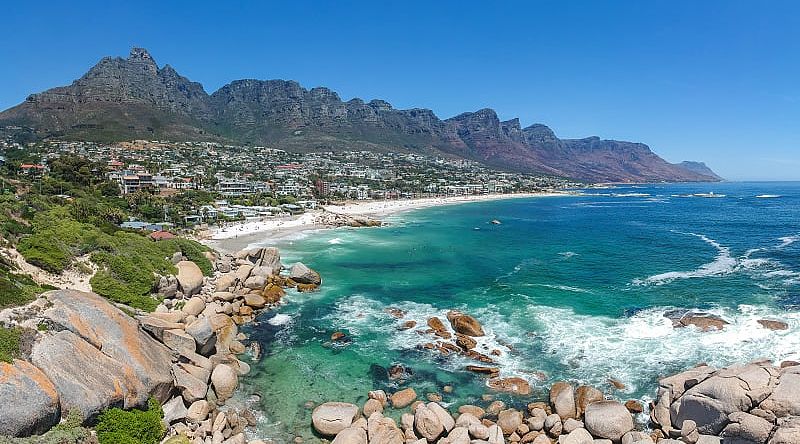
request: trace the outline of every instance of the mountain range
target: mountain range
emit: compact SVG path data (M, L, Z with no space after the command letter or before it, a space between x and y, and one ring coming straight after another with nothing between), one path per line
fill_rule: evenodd
M669 163L654 153L645 144L588 137L581 139L559 139L547 125L536 124L523 128L517 118L501 122L494 110L487 108L442 120L429 109L395 109L387 101L354 99L344 102L336 92L324 87L308 89L291 80L235 80L209 95L200 83L189 81L168 64L160 68L148 51L134 47L127 58L105 57L80 78L69 85L30 95L24 102L0 113L0 127L29 127L38 138L56 138L109 142L135 139L204 140L267 146L298 152L348 150L411 152L471 159L495 168L518 172L541 173L589 181L602 182L715 181L721 178L701 162Z

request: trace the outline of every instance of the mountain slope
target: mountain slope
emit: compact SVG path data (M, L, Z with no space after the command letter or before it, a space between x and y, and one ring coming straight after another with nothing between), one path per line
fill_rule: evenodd
M471 159L499 169L550 174L591 181L711 181L720 179L711 171L692 164L673 165L660 158L644 144L604 140L595 137L573 140L561 140L546 125L536 124L523 129L518 119L500 121L494 110L484 109L441 120L429 109L398 110L383 100L364 101L357 98L343 102L336 92L324 87L305 89L298 82L283 80L235 80L209 95L200 84L181 76L169 65L160 68L145 49L134 48L127 59L106 57L72 84L29 96L23 103L0 113L0 126L21 126L33 128L39 137L56 137L103 141L131 140L135 138L185 140L212 140L272 146L292 151L349 150L393 151L444 154Z

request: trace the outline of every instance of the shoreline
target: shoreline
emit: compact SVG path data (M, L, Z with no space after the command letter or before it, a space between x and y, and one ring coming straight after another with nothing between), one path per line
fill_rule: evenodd
M311 232L339 227L320 222L323 214L331 214L355 217L371 217L379 220L411 211L439 206L445 206L488 201L528 198L569 196L569 192L544 192L539 193L488 194L484 195L460 196L371 201L347 201L340 205L326 205L319 209L307 212L302 215L270 219L251 220L211 229L204 239L198 240L205 245L223 253L231 253L244 249L253 244L270 242L274 243L298 237Z

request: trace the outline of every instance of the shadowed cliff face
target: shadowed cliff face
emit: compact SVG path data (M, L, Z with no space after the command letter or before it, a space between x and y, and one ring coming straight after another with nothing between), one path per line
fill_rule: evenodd
M383 100L364 101L356 98L344 103L335 91L322 87L306 89L293 80L235 80L209 96L200 84L181 76L168 64L160 69L146 49L134 48L127 59L106 57L72 84L29 96L22 104L0 113L0 126L19 125L33 128L40 137L59 137L103 141L155 138L178 140L212 140L265 145L295 151L359 149L453 155L475 160L500 169L551 174L591 181L707 181L719 179L710 169L697 167L694 163L670 164L653 153L643 144L603 140L595 137L576 140L561 140L545 125L538 124L522 129L518 119L500 121L494 110L484 109L441 120L429 109L397 110Z

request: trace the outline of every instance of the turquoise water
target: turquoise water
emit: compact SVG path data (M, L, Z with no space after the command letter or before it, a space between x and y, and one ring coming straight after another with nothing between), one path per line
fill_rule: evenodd
M453 394L444 394L444 402L477 402L486 389L485 380L462 369L472 361L421 349L432 337L397 327L411 318L424 328L427 318L456 308L476 316L488 333L479 346L502 351L496 362L504 376L522 376L531 382L535 393L526 399L499 396L517 404L541 396L553 381L563 379L596 386L621 399L653 397L656 378L704 361L718 366L761 357L779 360L800 358L800 241L800 183L735 183L640 186L586 191L587 195L504 200L424 209L392 217L388 228L328 230L281 244L285 264L300 260L323 274L322 292L289 295L282 309L264 314L249 332L264 345L264 356L245 380L245 392L261 394L262 432L276 437L307 436L310 417L305 401L338 400L363 403L366 392L374 388L397 389L397 383L386 378L386 367L401 363L413 371L408 383L420 393L441 392L445 384L454 386ZM664 314L673 309L701 310L720 315L731 324L720 332L701 332L691 328L675 329ZM764 317L789 322L789 330L770 332L756 322ZM346 344L330 345L330 334L342 330L352 340ZM384 311L394 306L407 314L400 321ZM685 195L711 192L725 196L712 198ZM614 389L609 377L626 384L623 390ZM756 198L764 193L780 197Z

